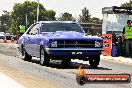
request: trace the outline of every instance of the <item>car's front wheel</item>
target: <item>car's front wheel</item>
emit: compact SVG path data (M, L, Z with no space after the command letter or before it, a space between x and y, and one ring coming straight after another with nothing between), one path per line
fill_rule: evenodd
M22 59L26 61L31 61L32 57L32 56L27 53L24 47L22 47Z
M43 65L48 65L50 60L46 52L45 51L44 47L41 47L40 50L40 65L45 66Z
M92 68L97 68L97 67L99 64L100 60L100 56L93 56L95 57L90 57L89 59L89 63Z

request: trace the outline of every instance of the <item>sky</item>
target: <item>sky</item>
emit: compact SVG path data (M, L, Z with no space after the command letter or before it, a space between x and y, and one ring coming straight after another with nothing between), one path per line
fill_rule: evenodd
M130 1L128 0L39 0L39 2L43 4L46 9L51 9L55 11L56 12L56 16L58 16L62 13L67 12L71 14L75 17L78 17L79 14L81 14L81 9L84 9L82 8L87 7L89 9L90 13L92 16L93 17L97 17L101 19L103 18L102 12L102 8L104 7L119 6L123 3L128 2ZM24 1L28 1L26 0L1 0L0 3L0 15L2 15L3 11L3 10L12 11L14 3L23 3ZM38 1L36 0L27 0L30 1Z

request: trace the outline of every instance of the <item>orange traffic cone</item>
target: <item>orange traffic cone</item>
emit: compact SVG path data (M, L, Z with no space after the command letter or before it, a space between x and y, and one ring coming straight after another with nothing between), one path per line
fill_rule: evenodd
M11 43L14 42L13 37L12 35L11 38Z
M4 36L4 43L7 43L6 36Z

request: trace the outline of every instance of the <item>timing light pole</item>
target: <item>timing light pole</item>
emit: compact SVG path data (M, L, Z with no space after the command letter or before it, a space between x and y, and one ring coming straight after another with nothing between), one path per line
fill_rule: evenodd
M28 0L27 0L26 5L26 17L25 15L26 21L26 30L27 28L28 23L27 16L28 11L27 13L28 9L27 11L28 4Z
M39 20L38 21L39 18L39 0L36 1L38 1L37 12L37 23Z

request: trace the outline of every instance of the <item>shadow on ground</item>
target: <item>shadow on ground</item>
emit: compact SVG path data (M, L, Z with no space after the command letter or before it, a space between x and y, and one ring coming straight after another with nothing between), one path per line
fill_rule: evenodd
M62 62L54 61L50 61L50 63L47 67L55 68L60 69L78 69L80 65L81 65L83 69L89 69L102 70L113 70L108 68L103 67L99 67L95 68L90 67L90 65L81 63L73 62L72 62L65 64L60 63ZM34 63L39 64L39 61L34 59L30 62Z

